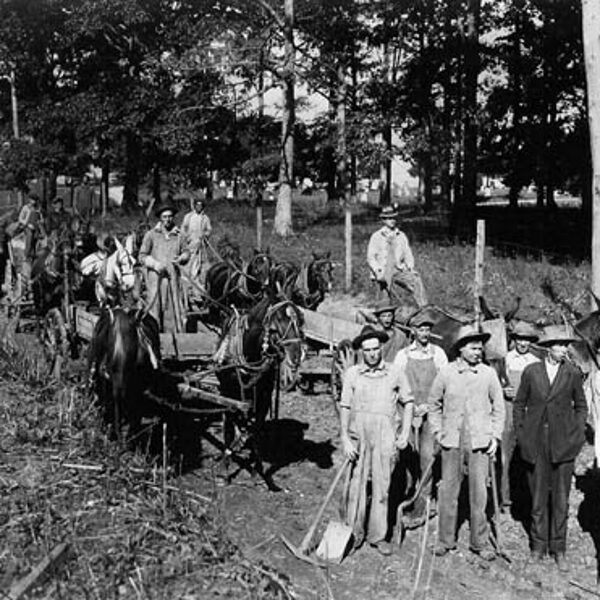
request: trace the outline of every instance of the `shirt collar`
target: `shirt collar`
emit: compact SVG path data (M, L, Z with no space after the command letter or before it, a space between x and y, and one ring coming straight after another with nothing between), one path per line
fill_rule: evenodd
M161 222L158 222L154 229L158 232L163 234L167 237L170 237L174 235L179 235L180 231L178 227L178 226L175 225L170 231L166 231L163 226Z
M425 347L418 345L416 340L415 340L410 344L409 349L411 351L416 351L429 355L433 355L433 347L430 341Z
M373 374L382 372L383 373L388 370L388 365L383 359L374 367L370 367L364 362L360 364L359 369L359 373L362 374L373 373Z
M476 365L471 365L459 357L455 361L458 372L462 373L466 371L470 371L478 374L481 362Z

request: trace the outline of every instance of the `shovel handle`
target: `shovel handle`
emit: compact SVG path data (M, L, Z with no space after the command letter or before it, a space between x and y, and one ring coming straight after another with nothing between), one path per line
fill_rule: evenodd
M299 547L299 552L305 554L307 553L318 524L324 512L332 497L336 487L342 476L346 468L350 463L350 459L346 458L341 466L332 482L324 500Z
M491 456L489 463L490 467L490 471L492 494L494 509L496 532L496 541L499 552L502 552L502 539L500 527L500 513L498 492L495 467L496 463L496 459L495 454Z

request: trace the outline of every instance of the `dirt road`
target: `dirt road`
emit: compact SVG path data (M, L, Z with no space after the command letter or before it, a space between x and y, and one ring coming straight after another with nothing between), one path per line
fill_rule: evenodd
M337 446L337 424L331 400L326 394L310 395L294 393L284 396L280 423L269 427L265 455L281 492L270 492L261 480L240 472L229 486L221 483L219 498L228 533L246 555L273 567L289 580L298 598L379 599L411 597L423 529L409 531L401 548L391 557L385 558L369 547L363 547L340 565L325 571L297 560L286 549L278 536L283 533L296 543L300 542L342 459ZM506 548L512 563L499 559L490 564L483 563L468 551L468 523L464 523L460 530L458 551L446 557L432 560L431 548L427 549L420 582L414 597L435 599L513 599L584 598L593 596L569 583L574 581L595 591L596 555L594 539L600 539L600 520L596 516L600 501L600 477L589 470L592 460L591 448L587 446L577 462L577 476L572 496L569 522L568 557L570 572L566 575L559 574L551 560L536 571L528 564L529 550L524 527L510 515L503 515L502 527ZM189 475L199 486L208 485L212 476L208 469ZM338 516L335 500L327 510L325 520ZM429 522L429 544L435 537L437 518Z

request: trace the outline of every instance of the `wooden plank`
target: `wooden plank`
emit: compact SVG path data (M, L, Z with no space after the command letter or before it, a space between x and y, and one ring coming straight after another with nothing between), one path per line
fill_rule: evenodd
M197 333L179 333L175 334L165 333L160 333L161 355L163 359L188 360L209 359L216 349L218 342L217 334L207 329ZM71 306L71 317L77 335L82 339L90 341L92 337L95 325L99 316L76 306Z
M301 309L304 316L304 323L303 330L307 339L319 342L328 345L332 343L337 344L344 339L353 339L358 335L362 329L362 325L347 320L306 309Z
M250 403L225 397L215 393L200 388L196 388L184 383L181 383L176 386L182 397L195 398L238 410L244 413L248 412L250 408Z

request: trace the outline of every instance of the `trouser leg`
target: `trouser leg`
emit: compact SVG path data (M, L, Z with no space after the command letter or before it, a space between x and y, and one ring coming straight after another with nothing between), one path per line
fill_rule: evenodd
M468 452L469 491L470 513L470 547L474 550L478 551L482 549L487 545L488 537L488 526L486 517L487 495L487 480L489 473L489 457L484 450L477 450Z
M538 456L536 462L531 468L529 475L529 479L532 502L531 527L531 543L533 551L545 553L548 551L549 527L549 513L548 508L551 464L549 460L548 451L547 428L542 437L542 446L539 450Z
M571 482L574 466L574 461L568 461L563 463L551 464L551 502L550 523L549 546L549 552L553 554L563 554L566 550L566 543L568 516L568 502Z
M409 291L413 296L417 306L421 307L427 305L428 303L427 295L420 275L415 271L399 271L394 274L392 286L397 285Z
M505 401L505 424L502 436L501 447L501 459L502 463L501 482L501 500L503 505L508 505L511 503L510 484L510 465L515 446L515 435L513 425L513 401Z
M452 548L456 546L456 525L457 519L458 499L462 477L462 469L461 450L458 448L442 448L442 478L439 495L439 541L442 546Z
M419 454L421 477L424 477L426 471L434 459L434 438L430 423L426 415L421 428ZM422 488L421 496L424 500L431 496L433 480L433 469L430 469L429 474Z
M344 512L344 522L352 528L355 546L360 545L364 539L367 502L367 488L370 457L367 448L361 446L358 459L352 465L348 477L344 494L345 501Z
M375 543L385 540L388 532L388 516L389 492L392 472L394 464L393 455L386 438L393 434L382 431L381 436L374 447L371 456L371 502L368 527L368 542Z

